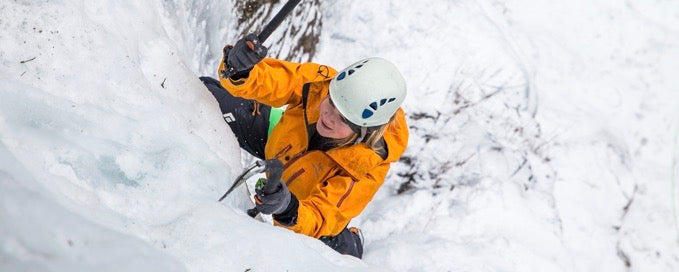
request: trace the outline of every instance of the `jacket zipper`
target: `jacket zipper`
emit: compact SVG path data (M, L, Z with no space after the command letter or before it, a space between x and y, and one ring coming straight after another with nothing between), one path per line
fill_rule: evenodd
M289 161L284 164L284 168L286 168L293 163L305 155L313 152L317 152L318 151L314 150L307 152L307 150L304 150L300 152L292 156L292 157ZM320 152L319 150L318 152Z
M288 181L286 181L286 186L290 186L291 183L298 177L306 171L304 170L306 169L302 168L296 172L290 177Z
M292 148L292 146L293 145L289 144L275 154L274 157L274 158L278 159L282 154L288 151L288 150Z
M352 181L347 191L342 197L338 203L337 206L337 208L339 208L343 202L349 195L351 193L355 183L356 183L356 180L352 179Z

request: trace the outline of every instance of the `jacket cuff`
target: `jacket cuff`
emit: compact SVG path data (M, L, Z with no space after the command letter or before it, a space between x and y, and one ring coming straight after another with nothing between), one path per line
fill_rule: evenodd
M291 198L287 208L282 212L278 214L274 214L272 217L280 224L286 226L291 226L295 225L297 220L298 214L299 202L295 195L291 193Z
M248 89L243 85L250 80L250 74L254 67L243 71L237 72L233 75L227 78L223 72L226 68L225 67L225 61L221 61L218 69L220 82L224 88L231 92L234 90L240 91L242 89Z
M250 77L249 76L249 74L252 69L252 68L245 70L238 72L237 72L229 78L233 81L236 81Z

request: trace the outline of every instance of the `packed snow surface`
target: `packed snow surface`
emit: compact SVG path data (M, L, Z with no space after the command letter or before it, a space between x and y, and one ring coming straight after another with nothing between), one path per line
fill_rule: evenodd
M366 210L350 224L362 228L365 238L364 260L337 254L319 241L251 219L243 212L251 204L242 191L220 203L216 201L242 169L240 151L212 96L204 89L197 76L215 75L223 45L236 40L234 2L213 0L117 1L0 1L0 271L602 271L679 271L679 76L679 2L673 1L399 1L323 1L321 34L314 61L340 69L363 57L378 56L393 60L407 80L409 93L404 105L411 131L410 147Z

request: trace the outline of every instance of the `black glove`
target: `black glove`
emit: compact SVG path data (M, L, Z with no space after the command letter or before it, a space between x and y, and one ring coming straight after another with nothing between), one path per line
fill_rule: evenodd
M277 182L278 184L276 190L272 193L267 194L263 192L263 190L259 188L255 190L257 195L255 196L256 207L259 212L266 214L279 214L285 211L288 207L291 201L291 194L286 185L282 181L278 180L269 180L265 182Z
M280 160L274 159L265 161L266 171L268 174L268 180L261 178L256 187L256 194L255 199L257 210L265 214L278 214L286 211L291 201L291 194L286 185L282 182L281 177L284 169L284 165Z
M262 60L266 55L268 51L267 47L263 46L258 39L257 35L250 33L236 42L234 46L227 45L224 49L225 65L226 70L232 69L232 73L249 70Z

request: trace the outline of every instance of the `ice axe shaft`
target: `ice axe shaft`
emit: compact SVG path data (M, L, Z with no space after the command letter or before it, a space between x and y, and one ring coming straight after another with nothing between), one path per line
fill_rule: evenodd
M256 174L264 172L266 170L266 166L264 161L257 161L256 163L247 168L237 177L232 185L227 191L218 201L220 202L225 198L236 188L240 185L244 183L247 179Z
M262 186L261 190L264 195L275 193L278 188L278 183L280 183L282 174L284 167L283 163L277 159L272 159L265 161L266 167L265 171L269 173L268 179L264 183L263 188Z
M241 173L227 191L218 201L221 201L225 198L236 188L240 185L246 182L247 179L259 173L269 172L269 177L264 182L261 188L262 194L273 194L278 188L278 183L280 183L281 178L284 167L283 163L277 159L270 159L272 160L261 161L257 161Z
M267 25L264 28L258 36L260 43L263 43L273 32L282 22L285 18L294 8L301 0L289 0Z
M258 40L257 42L260 44L264 43L266 40L275 30L282 22L285 18L295 7L302 0L288 0L284 6L278 12L267 24L264 28L257 36ZM225 77L230 77L237 72L233 67L227 67L225 73ZM245 42L251 50L255 50L255 44L250 41Z

